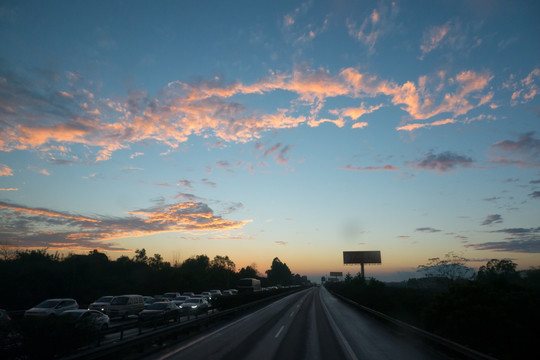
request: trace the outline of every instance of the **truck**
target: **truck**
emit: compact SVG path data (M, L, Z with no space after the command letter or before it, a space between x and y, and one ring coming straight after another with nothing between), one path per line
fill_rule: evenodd
M239 292L254 292L261 291L261 284L260 280L253 278L243 278L238 281L238 283L237 288Z

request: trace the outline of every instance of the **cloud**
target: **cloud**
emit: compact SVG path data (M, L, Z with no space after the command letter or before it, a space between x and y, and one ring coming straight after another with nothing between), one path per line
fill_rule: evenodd
M357 128L363 128L369 125L368 124L367 122L357 122L359 123L355 123L350 127L354 129Z
M200 181L204 184L213 188L216 188L217 186L218 185L214 182L213 182L206 178L200 179L202 180Z
M286 246L288 243L289 242L281 241L274 241L274 243L275 243L282 246Z
M191 180L181 179L177 182L182 186L183 186L188 189L192 189L193 187Z
M418 79L418 83L408 81L401 85L393 82L380 79L376 76L362 73L353 68L348 68L341 71L340 75L345 83L350 85L352 93L356 96L366 95L373 97L380 95L385 95L390 97L392 103L399 106L402 110L408 112L415 120L425 120L444 113L451 113L455 116L464 115L474 108L484 104L482 95L480 102L475 98L487 87L493 76L487 72L481 73L470 71L463 71L454 77L448 78L439 74L433 78L423 76ZM434 88L430 90L427 86L433 84Z
M416 230L414 231L419 232L431 233L440 232L441 230L436 229L429 227L423 227L419 228L414 229Z
M470 247L476 250L484 250L500 252L534 253L540 253L540 227L536 228L511 228L494 231L492 233L503 233L509 235L504 239L507 241L493 242L488 242L476 244L467 244L466 247Z
M535 191L531 193L530 192L529 197L532 199L540 199L540 191Z
M347 20L347 26L349 35L355 39L363 43L368 48L370 52L373 52L376 44L378 40L383 34L387 32L394 22L399 10L395 2L392 2L390 8L382 3L375 9L371 10L363 20L361 25L357 25L356 22L349 18Z
M427 54L438 47L442 41L446 36L450 30L452 25L448 22L443 25L430 28L429 30L424 33L423 38L422 44L420 46L421 51L422 49L422 53L421 60Z
M307 66L295 68L291 74L273 73L250 84L234 81L226 84L221 78L190 83L172 81L154 96L142 90L131 91L125 96L98 97L79 78L69 79L72 86L68 89L57 89L64 78L57 74L46 74L50 86L40 86L45 79L27 79L9 72L5 66L0 71L0 111L3 121L0 125L0 151L26 150L41 151L57 164L92 163L109 160L117 150L130 148L131 144L153 141L175 149L191 136L214 137L217 143L232 142L245 143L258 140L264 132L306 126L317 127L323 122L331 122L342 128L348 120L356 121L361 117L389 104L398 106L416 120L425 120L443 113L460 116L485 103L489 97L484 91L492 77L489 73L463 71L452 77L438 74L434 77L421 76L416 83L410 80L400 84L349 68L344 69L334 76L326 69L311 69ZM265 113L258 109L252 109L241 103L245 95L262 96L278 90L294 95L278 106L273 113ZM321 118L317 115L325 106L327 99L340 97L352 99L378 97L377 105L370 105L364 100L359 106L329 109L329 113L337 115L337 119ZM454 120L446 119L425 124L402 125L399 130L447 124ZM379 24L383 22L383 12L378 10L371 14L370 21ZM77 148L84 154L76 154L70 145L84 145ZM308 116L297 115L307 107ZM366 126L363 121L352 126L356 128ZM379 101L380 96L388 98L383 102ZM136 152L132 157L142 155ZM66 96L61 91L71 94Z
M20 189L16 188L0 188L0 191L17 191Z
M275 162L280 165L287 165L289 160L287 155L288 155L289 150L293 147L291 145L287 145L282 148L281 149L274 157Z
M455 123L455 120L451 119L443 119L445 120L441 120L430 123L419 123L409 124L402 126L396 128L396 130L401 131L411 131L426 127L440 126L443 125Z
M446 152L435 154L432 152L428 153L423 159L418 160L412 164L413 169L433 170L443 172L448 172L454 170L457 166L466 167L470 167L474 161L469 157L459 155L449 151Z
M265 157L275 152L281 147L281 143L278 143L270 147L266 150L264 152L263 156Z
M7 166L8 165L0 164L0 176L12 176L13 174L13 173L12 169Z
M493 215L488 215L481 225L490 225L494 223L503 223L502 216L498 214L491 214Z
M520 135L517 141L507 140L499 141L491 146L489 155L492 163L506 165L512 165L522 167L536 167L540 166L540 139L534 137L535 132L529 132Z
M1 232L0 237L9 241L18 247L27 248L41 248L75 250L90 250L95 249L111 251L127 250L113 240L168 232L227 230L240 228L250 221L229 221L213 214L212 210L206 204L198 202L184 202L173 204L163 204L147 209L141 209L129 212L129 217L90 217L51 210L43 208L31 208L15 204L0 202L0 226Z
M506 86L514 90L511 97L511 105L514 106L520 103L523 104L528 102L535 98L540 93L540 89L537 83L540 78L540 68L535 68L524 78L521 81L513 83L507 83Z
M357 167L349 164L344 167L340 168L345 170L360 171L400 171L401 169L395 166L387 164L381 167L367 166L369 167Z

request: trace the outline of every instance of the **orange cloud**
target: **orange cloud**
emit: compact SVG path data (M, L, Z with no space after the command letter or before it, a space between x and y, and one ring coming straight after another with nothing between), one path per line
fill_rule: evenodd
M41 247L53 247L72 250L77 249L91 250L97 246L113 250L119 250L116 243L103 243L110 240L167 232L200 231L211 231L239 229L252 220L236 221L231 221L215 215L207 205L202 203L186 202L130 212L130 216L126 218L107 217L93 218L68 214L45 209L32 208L0 202L0 213L3 213L0 222L1 226L10 228L10 240L18 246L26 248Z
M359 98L387 96L391 103L408 112L413 119L424 120L446 112L457 116L465 114L473 108L491 101L492 94L482 94L492 77L488 74L463 71L453 78L438 74L433 78L421 76L416 83L410 80L401 85L351 68L343 69L336 77L322 69L313 70L297 68L292 74L272 74L252 84L237 82L225 84L219 79L189 84L176 81L169 84L158 97L153 98L143 91L133 91L125 98L96 99L88 90L73 91L73 98L54 91L50 106L53 110L43 109L42 96L34 95L33 88L23 88L16 90L21 96L17 99L18 103L4 105L13 109L5 121L11 126L5 126L0 133L0 151L23 150L30 149L47 152L55 159L54 152L61 152L61 157L72 156L67 144L80 144L95 152L95 161L109 160L115 151L127 148L133 143L151 140L162 143L173 149L189 139L191 135L216 137L221 141L245 143L259 139L265 131L297 127L303 124L314 127L328 121L342 128L348 118L355 120L382 107L384 103L370 107L363 102L359 106L328 110L338 119L319 118L318 113L324 108L326 100L333 97ZM260 113L248 109L238 101L244 95L263 95L278 90L292 93L297 96L272 113ZM535 96L534 87L535 71L522 82L529 87L528 97ZM308 106L309 116L297 115L298 107ZM59 101L65 111L56 110L53 101ZM380 22L380 14L373 12L371 20ZM35 122L36 112L42 113L43 121ZM359 123L354 128L366 125Z
M455 120L451 119L443 119L445 120L441 120L430 123L420 124L417 123L413 124L409 124L399 127L395 129L399 131L405 130L403 131L412 131L420 128L438 126L455 123Z
M357 122L359 123L354 123L352 126L353 130L355 128L363 128L369 125L368 124L367 122Z
M7 166L8 165L0 164L0 176L12 176L13 174L13 173L12 169Z

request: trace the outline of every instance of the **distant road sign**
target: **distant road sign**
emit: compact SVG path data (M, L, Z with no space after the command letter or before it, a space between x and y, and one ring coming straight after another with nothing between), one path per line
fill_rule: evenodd
M335 277L342 277L343 275L343 273L341 272L330 272L330 276Z
M343 251L343 260L344 264L381 264L381 251Z

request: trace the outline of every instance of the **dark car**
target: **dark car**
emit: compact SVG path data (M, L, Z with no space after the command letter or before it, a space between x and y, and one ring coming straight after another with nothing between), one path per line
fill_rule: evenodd
M188 296L183 296L183 295L178 297L171 301L174 303L178 306L180 305L187 300L191 298Z
M191 298L182 303L179 307L181 312L184 313L204 313L208 311L209 305L207 301L203 298Z
M62 313L61 317L73 323L76 327L81 328L97 330L103 331L108 329L110 319L108 315L96 310L91 310L80 309L76 310L69 310Z
M167 322L171 320L178 321L180 317L180 310L177 305L170 301L161 301L149 305L147 309L144 310L139 313L139 319L142 321L163 322Z
M0 336L4 336L5 333L7 333L11 323L11 319L6 310L2 309L0 309Z
M155 302L159 300L151 296L143 296L144 305L144 309L147 309L148 307L149 306Z
M110 305L112 300L113 300L114 296L102 296L89 305L88 309L92 310L96 310L101 312L105 314L108 314Z

